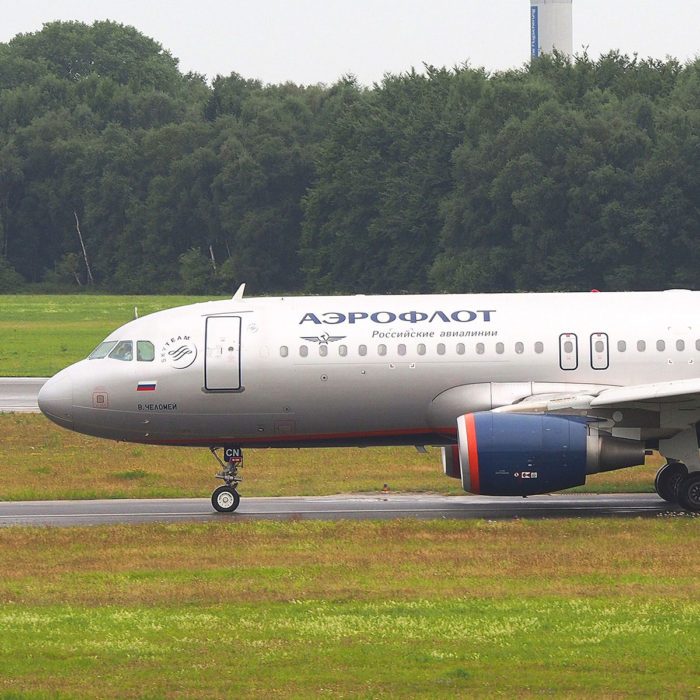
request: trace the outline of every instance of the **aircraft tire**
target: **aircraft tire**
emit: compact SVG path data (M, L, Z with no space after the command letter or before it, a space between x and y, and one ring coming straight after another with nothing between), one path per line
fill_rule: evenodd
M659 496L668 502L673 503L678 503L679 497L679 486L688 473L687 468L682 462L672 462L663 466L657 473L655 480L655 490Z
M216 488L212 495L211 500L213 506L216 511L229 513L235 511L238 507L240 503L240 495L235 488L226 485Z
M690 472L681 482L679 486L679 504L685 509L694 512L700 512L700 472Z

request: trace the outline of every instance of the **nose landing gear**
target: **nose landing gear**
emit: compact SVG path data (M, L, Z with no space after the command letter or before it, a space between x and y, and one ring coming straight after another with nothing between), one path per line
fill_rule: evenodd
M243 467L243 455L240 447L224 446L224 461L218 456L216 446L209 449L222 467L222 471L216 474L216 478L224 480L225 484L214 490L211 499L214 509L220 512L234 512L240 504L240 495L237 490L239 483L243 480L238 475L238 470Z

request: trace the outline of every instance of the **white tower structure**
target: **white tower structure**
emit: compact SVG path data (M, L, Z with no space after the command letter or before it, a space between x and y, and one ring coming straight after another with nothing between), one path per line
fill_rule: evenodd
M530 0L531 4L530 17L531 39L531 57L537 57L544 53L552 53L555 49L570 57L573 53L572 12L572 0Z

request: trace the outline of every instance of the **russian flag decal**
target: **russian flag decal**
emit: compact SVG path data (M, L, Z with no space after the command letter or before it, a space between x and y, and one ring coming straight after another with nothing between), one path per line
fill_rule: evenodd
M155 381L139 381L137 387L137 391L156 391L157 382Z

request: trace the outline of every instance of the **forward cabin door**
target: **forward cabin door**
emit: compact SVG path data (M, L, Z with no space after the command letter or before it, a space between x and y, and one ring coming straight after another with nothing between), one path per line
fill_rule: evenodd
M238 391L242 390L241 379L241 316L218 316L206 318L205 343L206 347L205 362L205 391Z

